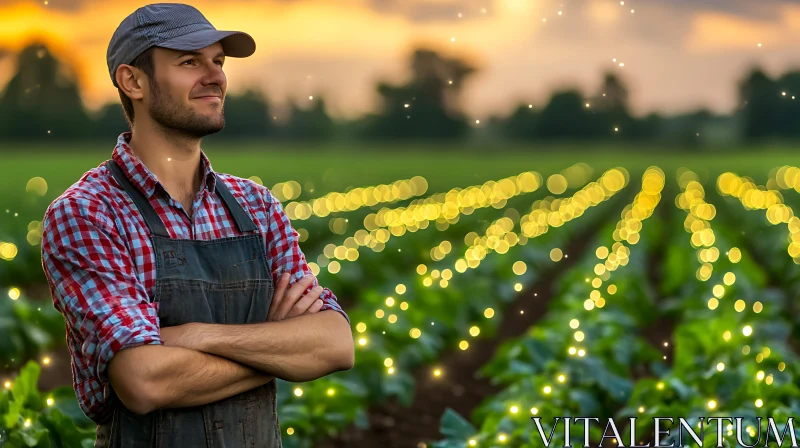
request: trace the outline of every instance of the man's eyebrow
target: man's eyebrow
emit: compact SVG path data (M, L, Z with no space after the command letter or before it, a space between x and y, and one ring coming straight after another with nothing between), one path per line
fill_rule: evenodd
M199 51L183 51L174 59L179 59L185 56L192 55L197 56L201 56L203 53ZM214 56L214 58L223 57L225 56L224 51L220 51L219 53Z

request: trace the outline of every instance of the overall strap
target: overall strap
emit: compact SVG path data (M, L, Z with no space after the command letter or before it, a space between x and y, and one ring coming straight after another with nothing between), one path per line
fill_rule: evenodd
M228 188L220 178L216 176L215 182L217 194L221 197L223 202L234 219L240 232L245 233L253 232L258 229L256 225L232 194Z
M155 210L149 202L144 196L130 181L116 162L112 158L105 163L107 167L120 185L125 189L134 202L138 210L142 213L143 217L151 232L154 235L170 238L169 234L161 219Z

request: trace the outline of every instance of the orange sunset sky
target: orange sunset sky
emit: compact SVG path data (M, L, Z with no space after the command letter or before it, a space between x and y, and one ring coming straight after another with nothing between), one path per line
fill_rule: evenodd
M256 54L248 59L230 59L226 64L230 93L252 86L262 88L276 105L290 97L307 102L309 95L323 94L334 117L355 117L376 107L375 82L381 79L400 83L407 75L407 57L416 44L469 60L480 69L463 88L463 107L476 120L494 114L507 114L519 102L542 105L554 88L575 85L588 92L597 88L603 69L614 69L628 82L635 114L656 110L668 113L683 112L705 105L717 112L728 112L735 106L736 84L756 62L775 75L800 65L800 0L561 0L207 0L186 2L199 8L217 29L248 31L257 41ZM119 98L106 70L105 51L114 29L124 17L147 2L120 0L50 0L30 1L0 0L0 86L5 86L13 71L14 53L36 36L46 40L57 57L74 65L87 107L94 109Z

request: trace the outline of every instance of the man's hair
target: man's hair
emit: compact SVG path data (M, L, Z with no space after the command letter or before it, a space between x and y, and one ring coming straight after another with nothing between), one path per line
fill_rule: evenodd
M136 57L130 65L139 68L148 78L149 86L153 87L155 83L154 74L153 47L146 50ZM121 88L118 88L118 91L122 105L125 117L131 129L133 128L134 114L134 110L132 100L125 94Z

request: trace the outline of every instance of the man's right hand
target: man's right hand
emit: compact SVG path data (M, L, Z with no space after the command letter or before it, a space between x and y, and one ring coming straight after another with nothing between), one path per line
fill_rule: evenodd
M304 291L314 282L315 278L313 275L308 275L299 280L287 290L290 277L290 273L283 273L274 292L270 307L268 314L268 321L278 321L298 316L304 314L313 314L319 311L323 307L323 302L319 297L323 290L322 286L318 285L303 296Z

